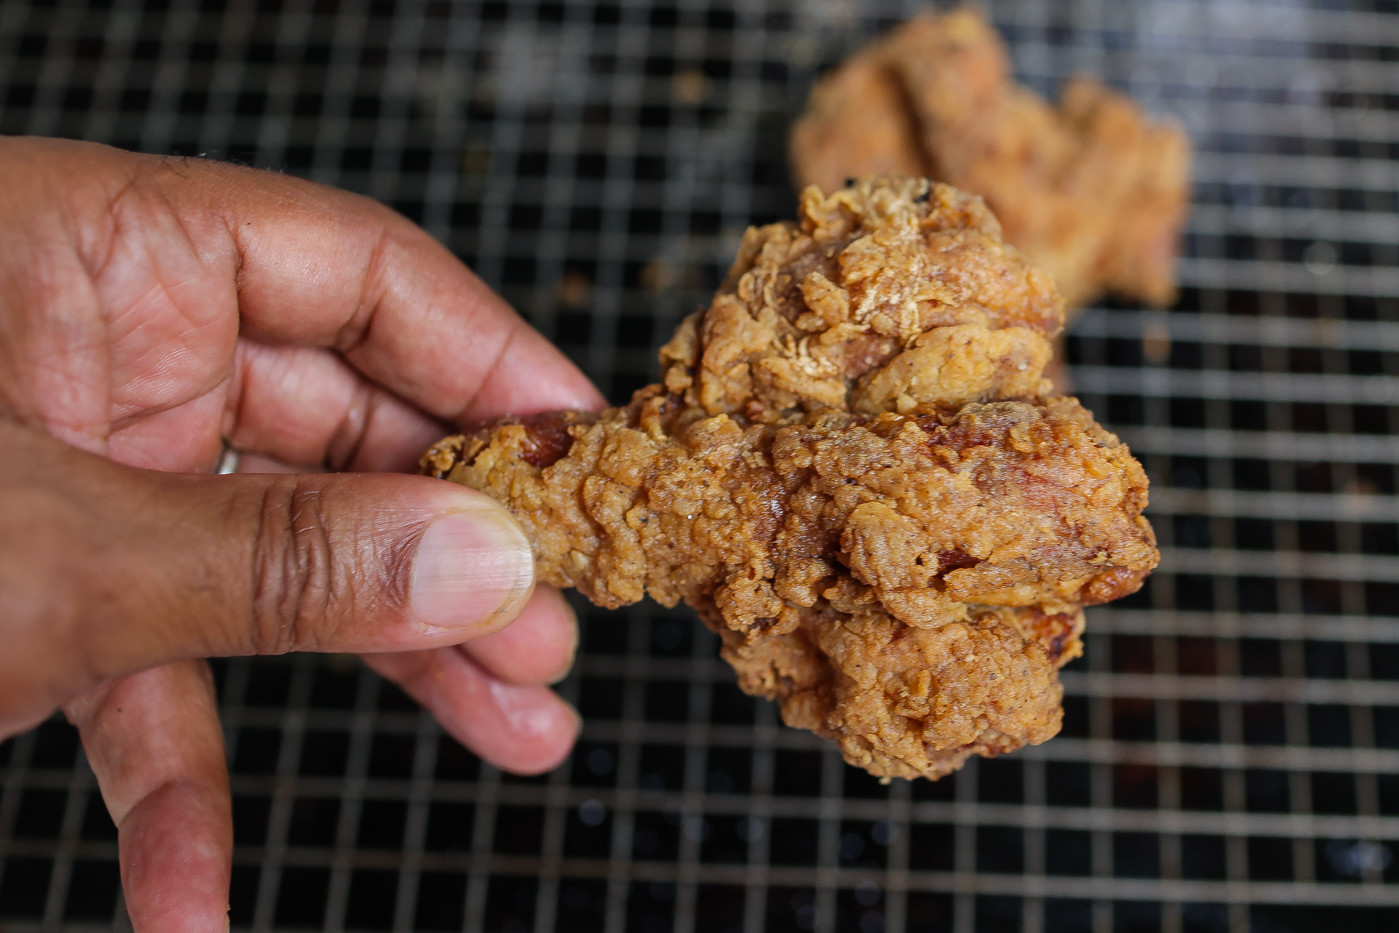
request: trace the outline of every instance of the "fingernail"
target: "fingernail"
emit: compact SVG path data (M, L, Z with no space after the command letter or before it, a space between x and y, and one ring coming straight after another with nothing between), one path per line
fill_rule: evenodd
M528 540L517 524L500 507L488 506L470 512L447 514L430 524L420 540L414 560L411 584L411 607L418 618L432 627L451 628L471 627L489 631L516 614L532 592L534 581L534 561Z

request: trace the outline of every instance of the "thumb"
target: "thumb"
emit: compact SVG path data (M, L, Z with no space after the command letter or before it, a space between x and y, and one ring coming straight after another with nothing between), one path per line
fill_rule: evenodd
M199 476L139 470L86 454L29 429L0 421L0 608L0 737L29 725L81 691L105 680L184 658L296 651L393 652L456 644L505 626L523 607L533 588L533 561L526 536L504 509L479 493L436 480L404 475L276 475Z

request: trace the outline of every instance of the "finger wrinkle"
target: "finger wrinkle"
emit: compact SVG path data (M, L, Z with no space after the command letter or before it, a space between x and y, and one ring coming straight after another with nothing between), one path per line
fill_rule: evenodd
M237 405L230 389L224 435L235 446L291 464L324 465L337 471L412 472L421 450L451 428L431 416L366 378L335 351L324 348L270 346L245 337L239 343Z
M401 610L410 605L411 570L414 557L427 525L423 525L415 534L395 537L386 548L381 544L382 558L374 560L370 566L379 574L378 592L382 594L382 604L387 608Z
M123 225L123 217L128 211L137 209L126 206L135 197L148 197L149 189L156 186L147 184L155 173L152 161L138 157L132 161L127 178L107 200L104 215L106 220L102 256L87 256L89 276L95 281L107 271L117 247L120 229ZM166 198L166 207L174 208Z
M191 319L183 303L174 296L187 286L204 287L210 279L207 270L201 269L195 276L175 281L159 277L159 268L151 268L156 277L154 283L142 293L123 303L109 315L109 325L116 333L117 338L131 339L142 333L143 328L164 326L165 322L160 320L161 312L173 312L181 318L189 330L197 331L209 326L209 321ZM171 355L185 349L178 342L163 339L159 341ZM129 327L126 321L128 317L136 319Z
M109 265L116 248L118 222L117 215L121 206L134 191L149 170L146 159L137 158L127 164L126 177L111 195L106 198L104 209L97 215L104 221L99 225L73 217L69 217L73 242L79 245L79 256L91 279L95 280Z
M235 291L241 298L244 288L244 271L246 262L241 234L243 227L251 226L251 221L242 220L240 225L240 210L220 204L216 209L218 218L232 246L233 262L232 275ZM223 173L223 179L233 189L241 192L255 188L246 173L230 168ZM267 198L266 193L262 191L263 199Z
M380 310L383 301L389 269L388 251L395 238L388 225L380 223L373 246L370 251L361 280L358 303L351 317L337 330L333 344L334 348L343 355L348 356L368 342L374 321Z
M206 662L192 661L159 666L119 680L110 680L68 702L63 711L79 729L84 746L114 821L120 826L125 817L163 791L187 785L206 792L226 786L226 758L216 710L212 674Z
M207 781L195 777L182 775L167 778L153 785L125 807L114 807L112 802L107 802L111 818L119 831L129 831L129 827L125 825L128 818L138 814L146 803L151 802L164 795L173 793L183 788L192 792L196 798L218 805L222 803L221 796L218 791L210 787Z
M112 402L109 420L109 432L115 433L141 422L188 405L195 405L208 398L226 393L232 381L232 364L226 369L209 373L208 378L203 384L186 386L177 394L170 395L162 401L157 401L154 392L139 404ZM195 372L200 368L196 366L182 366L178 363L167 362L162 364L166 371L178 369L182 372ZM156 380L147 380L148 385Z
M289 392L284 383L285 373L293 367L279 358L277 351L290 352L285 348L276 348L246 337L240 337L235 346L233 369L234 374L225 397L225 412L223 422L223 436L233 443L238 444L242 427L257 422L256 412L249 409L255 405L258 392L267 393L269 385L276 387L272 390L284 395L299 396L298 392Z
M478 381L476 388L463 406L456 412L443 415L458 424L474 408L478 398L485 389L493 384L496 374L515 342L526 326L521 319L514 326L507 330L492 359L490 366ZM505 414L516 414L514 411Z
M108 211L113 227L102 262L89 271L95 287L110 279L109 285L121 282L114 261L143 258L154 282L136 298L113 304L102 313L110 331L118 328L126 318L136 315L138 322L126 335L129 340L152 321L174 318L188 335L205 331L222 316L217 310L229 295L219 284L222 277L220 267L230 254L237 259L237 249L209 241L190 227L190 221L167 189L152 178L156 174L143 159L118 197L113 199ZM208 392L227 377L230 364L225 355L220 353L221 362L193 356L183 366L168 359L153 360L148 368L155 372L206 373L202 384L191 388L185 398L167 401L167 406L177 405ZM191 273L176 280L168 277L168 264L157 260L142 235L150 216L157 216L171 225L160 233L175 240L161 245L162 254L187 254L195 268ZM120 247L125 238L132 248L144 247L143 254L129 255ZM236 316L231 316L226 336L231 343L237 332ZM211 301L202 294L207 290L211 295L215 314L210 314ZM201 294L197 300L185 296L186 292Z
M156 407L138 417L127 417L114 424L109 439L108 454L114 461L132 466L168 472L205 472L213 463L220 449L218 422L223 403L221 386L215 386L212 390L181 403ZM170 441L172 437L180 439L180 443L172 448Z
M246 414L244 409L247 399L245 384L249 381L250 370L253 365L248 352L248 341L240 337L235 347L235 352L229 380L225 390L223 412L221 419L221 437L228 438L234 434L238 426L245 422Z
M149 263L149 270L155 278L154 284L137 298L124 304L119 310L125 315L157 303L163 304L168 311L178 315L190 331L198 331L209 326L211 321L193 319L191 312L209 313L204 309L211 303L203 298L199 301L183 301L175 297L189 285L200 290L207 288L215 295L214 301L220 304L227 295L219 284L222 274L218 269L211 269L194 236L181 218L176 218L176 228L190 254L199 265L198 271L188 277L175 280L164 277L160 262ZM152 315L142 313L139 327L149 322ZM231 331L236 334L236 326Z
M247 616L252 620L250 651L256 655L285 653L279 649L282 643L280 636L281 626L274 620L269 627L267 614L262 611L262 606L275 587L269 581L274 563L267 551L271 545L267 544L269 520L273 507L274 487L270 485L264 489L260 502L254 512L252 535L253 547L250 557L250 599Z
M288 558L293 570L291 593L293 601L286 615L291 648L304 647L314 650L328 633L321 631L322 623L328 619L333 589L332 576L334 565L331 541L319 489L303 489L296 483L290 496L290 514L289 529L291 536Z
M373 388L364 382L358 382L353 386L349 400L333 434L326 446L326 464L331 470L341 471L356 458L367 437L371 418L375 405L375 393Z
M134 198L147 199L172 221L190 254L198 259L205 278L215 271L211 266L227 262L231 279L235 277L241 263L241 255L236 236L229 226L228 217L225 213L212 211L213 205L196 204L194 210L187 210L159 178L162 171L174 174L187 184L191 175L175 171L173 166L196 162L204 166L218 164L202 160L193 160L187 157L161 156L152 161L146 158L138 159L131 181L121 189L121 197L112 200L109 212L113 222L113 246L119 237L127 202ZM215 215L227 239L223 242L198 235L190 227L189 220L206 218ZM160 281L160 285L168 296L172 285L185 284ZM140 204L128 209L136 213L143 208Z
M316 560L307 546L317 544L315 536L304 542L296 526L300 512L296 482L288 484L271 484L266 487L258 512L253 584L254 602L253 653L259 655L281 655L305 646L307 606L314 588L311 578L313 571L325 562Z

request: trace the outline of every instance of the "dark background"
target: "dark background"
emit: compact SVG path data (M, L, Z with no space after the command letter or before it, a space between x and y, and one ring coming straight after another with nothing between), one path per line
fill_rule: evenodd
M1166 560L1141 595L1090 613L1088 655L1066 671L1066 719L1060 738L935 783L878 785L810 735L781 728L771 706L740 696L709 635L683 610L583 611L584 648L563 692L589 720L575 756L554 774L521 781L480 765L395 690L347 659L298 657L217 664L235 797L234 929L573 931L688 933L782 931L1378 931L1399 928L1399 506L1394 499L1399 321L1399 21L1394 4L1034 1L988 7L1013 45L1019 77L1045 93L1072 71L1094 72L1187 126L1198 152L1180 303L1168 314L1108 303L1082 317L1068 346L1083 400L1131 444L1153 476L1153 517ZM312 178L380 198L439 236L619 401L654 376L654 348L718 283L745 226L792 215L784 136L814 77L863 40L912 13L916 3L724 2L2 2L0 6L0 131L81 137L141 151L225 159ZM0 931L128 928L119 900L114 834L70 727L56 721L0 747Z

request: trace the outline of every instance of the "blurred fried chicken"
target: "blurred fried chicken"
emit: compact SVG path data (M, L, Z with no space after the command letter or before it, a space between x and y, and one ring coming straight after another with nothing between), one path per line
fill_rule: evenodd
M1052 276L1071 309L1086 304L1106 291L1160 306L1174 301L1176 244L1188 197L1190 153L1185 135L1174 125L1148 122L1133 101L1090 78L1075 78L1066 83L1057 107L1011 81L1006 51L994 29L976 12L964 9L945 14L919 16L856 54L814 87L805 113L793 129L790 145L796 183L834 191L849 176L888 173L928 176L982 196L1003 225L1006 239Z
M1064 312L1051 280L1001 240L999 226L979 198L921 179L875 177L823 197L813 186L802 194L799 221L749 230L729 275L708 309L687 318L660 354L664 382L639 391L629 405L597 414L557 412L494 423L440 442L423 457L424 472L484 491L509 506L535 545L540 580L578 588L599 606L617 607L649 595L667 606L686 600L719 635L744 691L778 700L786 723L838 740L847 760L881 776L937 778L975 753L993 755L1052 737L1062 720L1057 668L1081 651L1082 607L1133 592L1158 559L1145 518L1147 478L1127 450L1071 398L1048 398L1042 372Z

